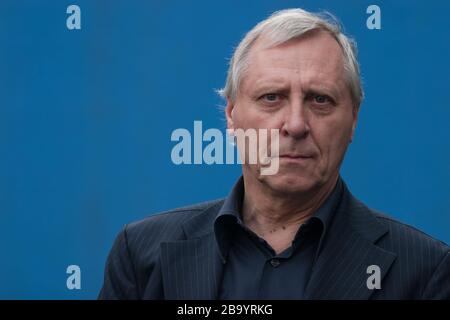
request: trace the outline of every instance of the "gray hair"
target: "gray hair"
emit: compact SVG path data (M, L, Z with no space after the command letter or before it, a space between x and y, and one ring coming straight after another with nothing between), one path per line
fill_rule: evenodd
M359 65L357 59L357 51L355 41L343 34L341 26L337 19L329 13L323 14L314 14L301 9L286 9L274 13L268 18L262 21L246 34L235 50L229 64L227 78L225 87L217 92L224 98L228 98L234 103L242 76L248 67L248 55L250 50L257 39L262 36L267 36L269 42L266 47L274 47L285 43L315 30L321 30L327 32L333 36L342 49L344 58L344 68L346 72L346 80L349 87L354 105L359 108L364 96L361 82Z

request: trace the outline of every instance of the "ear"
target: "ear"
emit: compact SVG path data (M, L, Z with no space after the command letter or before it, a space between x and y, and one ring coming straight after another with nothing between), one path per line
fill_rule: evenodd
M234 106L235 106L233 102L228 98L227 99L227 104L225 109L225 113L227 122L227 129L234 129L234 123L233 118Z
M357 123L359 112L359 106L355 106L357 107L353 107L353 112L352 110L353 116L352 129L351 134L350 143L353 139Z

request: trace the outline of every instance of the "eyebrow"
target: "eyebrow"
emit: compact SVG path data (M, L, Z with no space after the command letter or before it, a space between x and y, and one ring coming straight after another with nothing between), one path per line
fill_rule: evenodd
M330 92L334 97L339 98L342 96L341 91L335 84L331 83L330 84L326 83L321 83L320 84L312 83L307 85L307 90L314 91L319 91L319 92L323 91Z
M289 91L291 90L291 84L287 81L282 78L273 78L269 79L262 80L258 79L254 84L253 92L259 92L268 90ZM333 95L334 97L339 98L342 96L338 87L333 83L326 83L319 81L314 80L309 82L305 84L305 92L310 91L321 92L326 91Z
M252 92L256 92L268 90L289 90L290 88L290 83L283 78L279 78L271 77L272 78L264 79L258 79L252 84L253 88Z

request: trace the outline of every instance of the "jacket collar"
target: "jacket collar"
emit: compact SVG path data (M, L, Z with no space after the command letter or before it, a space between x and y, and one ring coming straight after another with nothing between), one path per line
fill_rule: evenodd
M369 275L366 269L372 265L379 266L381 273L381 279L387 274L391 265L395 259L396 255L377 246L376 242L388 232L388 228L379 222L370 209L352 196L344 182L342 196L322 246L322 250L313 268L309 282L306 289L306 298L311 299L368 299L374 291L366 286ZM185 235L185 240L161 243L161 259L164 293L165 299L217 299L219 292L223 266L220 251L215 240L214 227L214 221L224 204L223 200L214 204L201 213L184 223L182 227Z
M388 227L380 222L368 207L355 198L344 183L344 192L323 247L323 250L314 266L306 291L306 298L311 299L367 299L378 289L369 289L366 282L372 273L368 273L368 267L374 265L380 268L380 281L385 277L396 257L396 254L376 246L377 241L388 233Z

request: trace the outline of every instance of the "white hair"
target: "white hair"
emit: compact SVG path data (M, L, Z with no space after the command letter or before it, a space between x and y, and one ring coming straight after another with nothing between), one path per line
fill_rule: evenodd
M344 60L344 67L346 74L346 80L349 87L354 106L359 107L364 96L361 82L359 65L357 59L357 51L355 41L342 33L340 24L336 18L329 13L321 14L314 14L301 9L286 9L274 13L268 18L257 24L253 29L248 32L236 48L230 61L225 87L217 91L221 96L235 102L240 82L248 66L248 56L249 52L256 40L262 36L268 41L266 48L277 46L316 30L321 30L327 32L334 37L342 49Z

